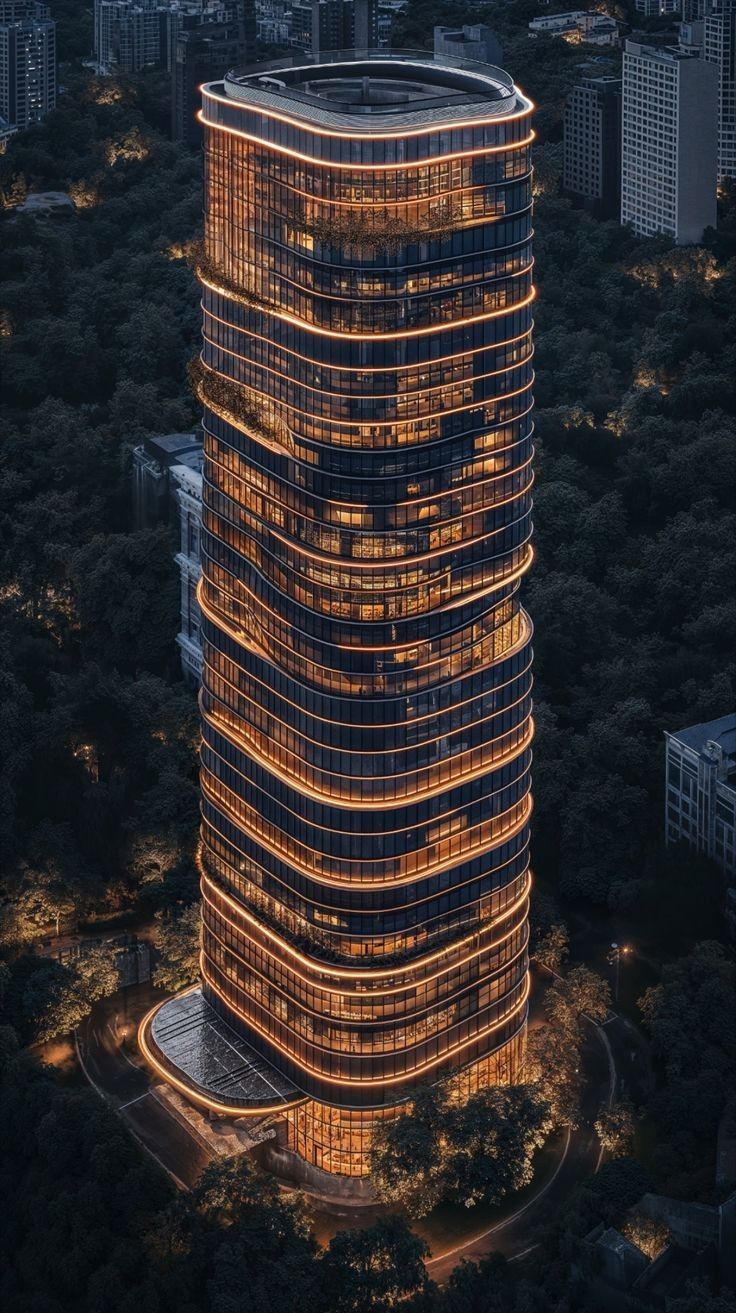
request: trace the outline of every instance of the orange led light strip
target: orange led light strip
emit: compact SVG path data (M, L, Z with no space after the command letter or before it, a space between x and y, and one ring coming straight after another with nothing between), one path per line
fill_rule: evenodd
M399 993L411 992L414 985L416 995L427 984L460 969L475 959L500 949L519 931L525 936L524 941L507 960L485 970L482 978L459 984L441 998L424 1003L420 1006L385 1018L367 1017L360 1020L318 1010L288 992L287 984L279 984L275 976L269 975L235 947L223 940L207 919L203 920L204 929L228 955L305 1014L319 1019L328 1018L330 1022L348 1029L354 1026L377 1026L398 1028L410 1020L443 1008L480 983L502 974L523 956L528 946L529 935L527 918L509 929L500 939L478 946L475 951L458 960L449 961L446 970L401 987L375 991L369 995L353 991L333 990L314 983L284 963L283 958L252 939L223 913L212 900L204 896L207 907L238 936L276 966L277 973L285 970L304 983L307 992L330 994L340 999L346 996L368 998L377 1006L384 997ZM461 941L444 945L448 954L453 955ZM311 1040L316 1048L330 1048ZM248 994L247 989L241 984L242 993ZM205 961L209 954L203 949ZM419 954L414 961L422 962ZM219 965L213 957L213 964Z
M444 959L445 965L435 972L395 986L388 985L378 992L385 994L399 993L414 985L424 984L439 979L451 969L470 961L481 953L503 942L507 935L488 945L483 943L469 951L464 957L449 959L485 933L491 933L517 912L528 899L532 884L531 872L527 871L524 886L520 894L486 925L457 940L451 945L424 955L420 954L410 962L377 969L345 966L337 967L305 955L252 914L245 906L229 894L209 875L198 852L195 859L200 876L203 895L207 886L239 916L274 944L284 956L298 964L290 968L306 986L337 995L348 994L363 998L366 991L342 986L333 988L328 984L321 983L320 977L331 977L343 981L388 980L398 977L415 975L433 963ZM242 934L243 928L235 920L231 926ZM312 974L305 974L299 967L308 969Z
M327 329L301 319L290 312L268 304L257 306L258 312L276 317L304 332L343 341L375 341L398 340L425 336L442 331L453 331L473 324L511 315L514 311L528 307L535 299L537 290L533 287L528 296L517 301L512 306L478 315L437 323L432 323L416 329L410 329L387 333L366 333L344 332ZM200 273L199 281L211 291L227 299L234 295L217 286Z
M505 1026L511 1019L525 1008L530 992L530 980L528 971L523 980L522 996L505 1014L486 1027L480 1029L474 1034L445 1049L439 1056L424 1064L419 1064L398 1076L387 1078L364 1076L348 1079L334 1076L314 1067L293 1052L289 1053L290 1060L303 1071L329 1085L390 1087L414 1080L418 1074L428 1071L445 1062L448 1057L459 1052ZM238 1013L244 1023L254 1030L272 1046L276 1047L276 1040L251 1017L245 1017ZM218 997L222 997L222 990L208 975L201 959L202 979L217 993ZM349 1053L343 1055L334 1050L330 1056L351 1058ZM436 1037L426 1040L422 1044L432 1043ZM283 1022L284 1027L288 1029L288 1023ZM375 1054L373 1060L380 1056Z

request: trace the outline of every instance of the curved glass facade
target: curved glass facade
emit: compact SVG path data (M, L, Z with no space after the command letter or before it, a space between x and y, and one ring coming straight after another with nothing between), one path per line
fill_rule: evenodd
M500 70L380 54L319 65L287 63L204 87L205 237L198 259L203 311L203 349L192 375L204 408L202 791L203 991L209 1003L310 1099L291 1115L292 1147L326 1170L359 1175L372 1120L396 1107L416 1084L448 1070L462 1071L469 1087L518 1075L528 990L527 936L531 737L531 625L519 602L519 583L531 560L532 406L531 105Z

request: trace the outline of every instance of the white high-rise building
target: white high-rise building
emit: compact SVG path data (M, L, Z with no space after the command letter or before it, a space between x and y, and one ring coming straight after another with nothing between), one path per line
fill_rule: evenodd
M56 104L56 24L51 20L46 6L31 0L0 0L0 118L8 126L22 130L41 119Z
M665 234L680 244L701 242L705 229L716 224L717 128L718 77L715 67L678 49L647 46L630 40L625 45L623 64L622 116L622 180L621 223L630 223L638 235Z
M706 0L704 19L703 58L718 68L718 181L726 177L736 178L736 0Z

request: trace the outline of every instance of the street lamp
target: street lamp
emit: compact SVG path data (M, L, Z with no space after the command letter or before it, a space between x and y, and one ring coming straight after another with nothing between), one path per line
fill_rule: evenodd
M622 956L626 957L631 951L631 947L624 945L620 945L615 941L611 943L611 948L607 959L609 964L615 967L614 1001L618 1003L619 995L620 973L620 962Z

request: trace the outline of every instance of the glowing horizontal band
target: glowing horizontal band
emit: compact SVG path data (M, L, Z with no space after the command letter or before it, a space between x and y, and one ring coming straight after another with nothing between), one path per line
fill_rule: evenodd
M515 964L527 956L528 933L522 945L508 961L468 984L425 1007L385 1019L367 1018L363 1020L315 1011L280 987L227 945L206 925L205 930L219 946L225 960L221 962L216 955L202 948L201 963L208 965L223 976L258 1009L269 1015L269 1004L250 991L246 984L230 977L228 966L236 963L244 969L244 974L259 982L265 993L271 992L292 1006L301 1017L326 1022L337 1031L379 1031L389 1040L392 1031L412 1028L455 1005L481 985L498 983L497 978L511 971ZM337 1044L321 1043L290 1020L277 1017L296 1039L304 1041L311 1049L329 1058L342 1056L381 1057L420 1048L430 1040L450 1029L457 1021L438 1026L435 1031L409 1043L402 1039L392 1046L378 1048L372 1053L367 1049L349 1051ZM520 975L490 1003L501 1004L517 990L521 981ZM209 981L216 993L248 1023L251 1018L224 997L220 987Z
M314 1067L291 1050L289 1054L290 1060L303 1071L329 1085L382 1087L399 1085L415 1078L418 1073L422 1073L446 1062L447 1058L478 1042L490 1034L506 1025L510 1019L525 1008L530 992L530 977L527 971L522 997L503 1016L464 1040L444 1050L439 1056L424 1064L419 1064L396 1077L376 1078L362 1075L351 1079L336 1077ZM202 977L229 1009L237 1015L245 1025L258 1033L273 1047L279 1046L276 1038L264 1029L250 1016L246 1017L224 996L219 986L209 978L202 962ZM423 1043L433 1043L435 1036ZM285 1028L289 1029L288 1022L282 1022ZM347 1052L344 1057L349 1060L351 1055ZM375 1054L373 1058L379 1058L381 1054ZM341 1056L336 1051L332 1056Z
M145 1060L166 1083L172 1085L192 1101L209 1110L236 1117L254 1116L259 1117L272 1113L284 1112L287 1106L299 1106L309 1101L309 1096L300 1093L295 1099L289 1102L286 1098L280 1103L273 1105L233 1105L202 1093L197 1087L173 1074L168 1066L159 1060L149 1044L148 1036L154 1017L170 1000L166 999L152 1007L142 1020L138 1029L138 1043ZM175 996L183 997L197 989L196 985Z
M453 159L488 154L510 152L532 143L537 135L533 132L519 141L439 155L408 163L374 164L328 161L301 153L269 140L206 118L204 108L209 100L271 119L295 128L306 135L356 140L355 135L348 132L322 128L318 124L285 115L258 104L251 104L218 94L210 89L203 88L203 107L197 115L198 120L208 127L251 141L263 148L270 149L313 165L331 170L338 168L349 169L355 172L393 170L404 173L421 170L434 163L441 164ZM453 121L446 124L433 123L424 127L374 133L365 140L431 136L442 130L452 130L463 127L504 125L531 115L535 107L526 97L526 108L497 119L488 115Z
M308 992L330 994L337 998L354 997L368 998L377 1011L382 998L399 993L418 993L430 983L464 967L468 962L500 948L518 932L522 932L525 941L507 960L485 971L483 977L451 987L446 994L407 1011L382 1018L366 1016L362 1019L341 1016L312 1008L277 980L276 976L268 975L232 945L223 940L207 921L203 919L203 928L222 948L226 956L230 956L270 988L305 1014L318 1019L329 1019L330 1023L348 1028L381 1026L387 1029L400 1028L409 1021L442 1009L452 1001L470 990L504 972L526 953L529 937L528 919L523 919L498 939L481 946L461 959L448 962L446 969L407 985L369 993L330 989L306 980L303 975L286 964L283 957L248 936L241 926L230 920L203 891L204 901L215 917L219 918L255 952L260 952L275 965L277 972L287 971L302 981ZM444 945L446 955L454 954L458 940ZM330 1052L330 1046L311 1041L315 1047ZM202 952L205 959L211 958L215 965L220 966L203 947ZM284 935L282 943L289 943ZM419 956L411 961L422 961ZM247 995L248 990L240 986Z
M401 374L411 370L429 370L447 361L484 352L498 354L503 347L529 338L529 350L522 358L481 374L468 374L462 378L426 385L417 380L416 388L390 393L359 394L351 392L333 391L295 379L291 374L254 358L244 356L223 345L213 336L205 336L205 340L215 349L245 361L253 367L286 380L294 386L316 394L345 401L410 401L415 397L445 391L448 387L473 385L486 378L495 377L527 364L534 356L534 348L531 341L531 328L509 342L495 343L440 359L428 361L424 366L415 364L391 367L345 368L329 364L302 355L294 350L223 318L201 303L206 320L212 320L231 332L254 338L269 345L278 353L282 352L308 363L311 367L330 372ZM363 421L372 425L372 421Z
M421 806L425 799L424 794L416 801L412 798L380 801L376 807L357 808L354 802L339 801L325 798L310 787L303 787L286 772L271 768L269 763L263 764L246 749L239 748L241 755L250 766L263 770L266 775L272 777L267 784L257 784L226 758L216 745L204 738L203 746L232 773L244 782L247 790L256 790L270 798L281 811L297 815L293 808L272 793L273 783L278 781L300 798L316 802L321 807L333 807L337 810L375 810L385 813L389 821L393 812ZM332 826L313 821L306 822L312 829L344 836L358 833L368 840L379 836L398 835L407 833L421 825L430 823L429 819L377 831L370 830L364 831L337 830ZM477 773L477 777L494 776L508 764L515 762L524 754L525 748L520 746L509 754L508 758L498 765L486 766ZM525 768L508 783L483 794L485 800L500 795L513 783L519 782L526 774ZM465 803L431 816L431 823L436 824L446 816L453 816L469 806ZM431 792L449 795L462 785L465 780L446 782ZM228 785L203 761L203 770L231 794L236 792ZM212 726L216 734L222 734L220 726ZM210 717L204 716L204 722L211 724ZM238 797L246 798L245 793ZM301 816L302 824L306 817Z
M201 706L201 718L218 733L234 742L234 746L257 765L264 764L267 771L295 792L332 806L353 811L388 811L399 807L412 806L490 773L500 769L523 754L531 745L534 735L534 721L530 714L523 739L502 754L467 771L454 774L436 784L392 798L387 796L374 801L352 796L344 798L324 790L274 763L273 757L262 751L259 756L257 745L248 741L247 736ZM437 762L430 766L388 776L371 776L371 780L380 779L393 780L437 769ZM323 774L356 781L356 787L360 787L360 777L342 776L339 772L321 770ZM468 754L476 755L478 746L457 754L458 761ZM289 754L297 761L296 753ZM232 763L226 763L233 769Z
M532 369L528 380L520 387L509 392L478 400L473 400L461 406L444 408L406 419L378 420L348 420L338 416L318 415L292 403L281 401L233 375L224 373L210 362L202 360L203 367L219 377L253 395L263 404L263 400L288 412L306 416L313 424L332 425L340 429L390 428L421 424L423 419L438 419L446 416L484 408L489 408L527 392L533 385L535 377ZM204 340L214 351L246 364L251 363L247 358L206 336ZM504 374L528 364L531 354L527 359L479 378L490 377L494 374ZM268 373L278 375L287 382L291 382L288 375L264 365L254 366ZM447 384L445 391L453 385ZM474 378L465 382L475 382ZM423 395L421 388L418 395Z
M239 854L242 862L258 869L269 881L278 885L300 903L337 915L376 918L377 909L346 907L342 904L321 902L313 893L304 892L251 857L207 817L202 823L197 861L199 871L206 869L202 853L207 849L215 863L224 867L232 886L236 887L239 882L247 883L268 897L280 902L295 915L300 915L283 894L269 894L240 863L234 865L231 856L223 857L212 841L212 833L232 852ZM500 883L490 891L491 900L529 874L529 857L527 845L501 863L490 867L487 871L457 879L452 886L455 891L496 876L514 863L524 852L526 865L504 883ZM439 888L386 909L387 916L426 904L440 902L445 891ZM340 938L350 937L341 929L334 929L328 926L316 926L315 928ZM315 877L305 882L312 886L322 886L323 882ZM437 919L444 914L440 912L428 917L424 924ZM489 895L485 893L465 904L476 903ZM500 913L493 913L490 919L493 924L500 918ZM372 935L372 932L360 931L356 937ZM360 890L354 884L350 889L351 895ZM418 884L427 883L424 877L419 877Z
M307 956L251 913L245 906L217 884L205 869L198 850L195 859L203 891L207 885L241 917L277 946L282 955L299 965L289 967L305 986L324 992L366 998L366 991L342 986L333 988L316 978L326 976L343 981L388 980L405 975L410 976L443 959L446 964L435 972L395 986L388 984L376 993L388 995L403 992L408 988L439 979L451 969L469 961L497 943L503 943L508 934L488 945L480 944L458 959L448 960L450 955L458 952L484 934L491 932L517 912L529 897L532 883L531 873L527 871L523 891L491 921L452 943L423 955L419 954L410 961L380 968L340 967ZM237 922L232 922L233 928L243 933ZM309 974L300 969L305 968Z
M403 874L392 872L383 878L354 876L339 878L333 874L327 875L315 868L316 874L291 852L279 848L269 837L258 831L251 831L246 823L224 798L219 798L208 788L206 780L201 778L201 791L215 808L229 816L233 824L262 848L309 879L317 879L321 884L341 889L358 887L361 891L385 889L389 885L392 889L415 882L422 877L429 878L444 870L463 865L481 850L487 851L500 847L528 825L533 806L529 792L511 810L520 809L520 816L490 838L483 837L445 858ZM383 859L395 863L401 858ZM356 859L345 859L356 865ZM472 834L473 830L462 833Z
M461 359L483 352L493 351L526 339L531 339L532 325L523 332L503 341L464 349L420 363L389 366L358 366L340 365L318 361L313 357L306 356L289 346L273 340L253 328L237 325L216 315L213 310L203 307L205 314L226 326L255 339L262 343L272 351L283 352L304 362L312 367L316 365L321 369L331 372L364 374L369 373L397 374L412 370L430 369L451 360Z
M519 498L532 486L535 477L531 474L529 482L514 492L492 501L482 500L466 509L437 520L416 520L400 528L380 529L346 526L335 521L318 519L278 496L284 489L291 489L307 502L317 500L340 512L358 510L386 509L381 503L366 504L329 499L286 478L273 472L253 458L245 456L223 439L205 430L206 458L229 476L245 484L250 493L263 497L290 513L303 516L328 532L349 533L354 536L384 537L406 535L419 532L430 533L437 528L468 516L481 514ZM519 463L474 480L469 479L434 493L425 492L390 504L389 509L435 505L443 497L461 497L468 491L476 492L526 472L533 461L536 449L532 446L528 456ZM532 430L528 434L505 446L491 449L474 457L454 462L444 468L444 472L458 465L473 464L475 460L493 459L529 442ZM232 470L220 457L224 449L237 455L239 472ZM217 456L209 448L208 437L217 446ZM292 456L294 464L305 465L299 457ZM368 475L365 482L377 482ZM406 444L414 449L421 444Z
M530 670L532 663L531 655L526 666L514 673L511 678L482 692L458 700L439 712L433 711L406 720L376 724L357 724L353 721L343 721L315 712L308 712L284 693L274 690L253 672L247 671L232 658L221 654L233 667L263 689L268 689L280 701L293 708L307 719L329 725L340 725L358 733L362 731L374 731L378 733L387 728L412 728L424 721L437 721L447 713L455 712L469 703L482 701L491 694L495 695L522 678ZM403 748L383 749L343 748L334 744L333 750L359 756L365 754L380 755L384 752L399 752L421 747L469 727L467 723ZM264 704L258 702L254 696L244 691L205 658L205 670L210 669L216 678L253 705L262 708ZM525 693L513 702L490 712L489 716L499 715L521 703L531 692L531 680ZM293 731L320 748L328 746L324 741L315 739L304 731ZM224 701L205 684L205 691L220 701ZM451 677L446 683L455 683L457 678ZM269 713L281 720L277 712Z
M511 585L519 581L530 569L534 555L534 549L528 545L521 563L502 578L476 588L462 595L410 615L401 617L389 617L372 623L385 625L415 623L424 617L444 615L456 610L468 607L507 589ZM245 580L237 578L242 593L232 593L233 600L249 598L248 604L255 618L265 613L273 616L279 624L289 623L282 612L277 611L260 596L256 595ZM252 568L269 588L291 606L310 612L321 621L326 618L324 614L312 610L268 579L254 562L249 562ZM335 643L330 645L347 652L353 651L357 646L363 651L387 651L387 643L371 644L361 641L355 643ZM207 561L235 579L233 572L211 558L203 545L201 551L203 566L203 575L198 584L198 596L204 579L210 582L204 571L204 565ZM333 622L343 627L356 626L370 622L356 618L332 617ZM315 638L299 624L293 622L290 627L298 631L313 642ZM398 647L414 647L418 644L416 639L410 642L394 645L394 651ZM223 592L222 586L213 585L219 593Z
M313 205L346 208L356 211L376 209L386 210L411 206L424 206L431 210L431 206L442 205L451 197L460 196L467 197L487 195L489 190L496 190L525 181L533 175L533 168L530 162L521 172L496 178L485 183L466 181L439 191L420 195L397 197L386 197L377 200L360 198L343 199L336 196L327 196L308 190L285 178L279 173L268 174L269 182L293 195L302 197ZM262 176L262 171L255 165L249 168L247 164L245 168L239 171L240 179L249 181L251 176ZM450 214L449 222L480 217L476 215ZM283 219L283 212L265 204L263 208ZM212 186L222 186L222 178L212 179ZM511 154L520 148L515 145L508 149ZM389 218L399 217L390 214Z
M239 647L252 652L280 672L282 668L271 654L258 646L245 631L237 629L234 623L211 607L205 599L201 579L196 588L197 602L203 615L220 631ZM488 635L465 648L457 649L461 654L483 644L491 636L518 617L520 628L519 638L494 660L486 662L482 667L471 667L460 672L457 676L449 675L440 683L445 684L455 679L490 669L509 659L529 641L533 632L531 622L526 612L520 608L516 616L504 621ZM418 667L420 671L448 662L456 654L450 653ZM342 672L331 670L308 658L301 658L306 665L311 665L330 674L341 676ZM355 674L354 681L383 678L380 674ZM420 695L436 685L419 685L413 695ZM282 649L287 646L281 639L272 636L268 640ZM423 645L416 642L396 646L396 651ZM297 683L304 683L284 667L285 676ZM471 628L477 622L471 622L470 626L466 625L463 629ZM407 695L397 694L392 700ZM315 684L315 688L322 695L319 686ZM322 687L328 687L327 681ZM355 696L351 693L343 696ZM397 676L403 672L397 671Z
M381 341L423 337L442 331L453 331L473 324L511 315L516 310L525 308L533 302L536 296L536 289L532 288L528 296L508 307L499 310L438 323L431 323L419 328L388 332L359 333L327 329L302 319L290 312L267 303L253 308L258 313L273 316L290 324L301 331L315 335L343 341ZM214 293L227 299L235 299L234 294L218 287L199 272L198 277L200 282Z

